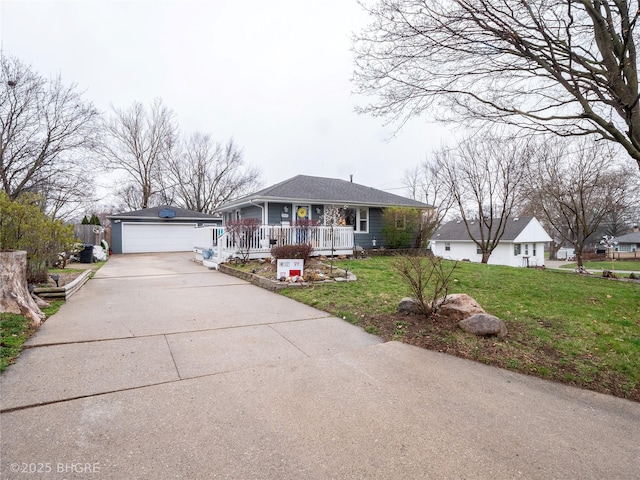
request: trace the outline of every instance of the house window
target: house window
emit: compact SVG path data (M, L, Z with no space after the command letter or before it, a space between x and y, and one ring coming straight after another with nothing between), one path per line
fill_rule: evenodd
M359 226L357 231L362 232L368 232L368 209L366 208L359 208L358 211L358 226Z
M482 248L479 246L477 246L476 253L478 254L482 254L483 252L482 253Z
M536 257L537 256L536 251L536 245L535 242L532 246L532 256Z
M514 244L514 255L517 256L521 254L521 244Z
M449 242L445 242L445 251L449 251L451 250L451 246Z
M354 232L359 233L368 233L369 219L369 212L368 208L364 207L358 208L348 208L341 209L344 225L348 225L354 227Z
M524 254L527 256L529 255L529 244L525 244Z

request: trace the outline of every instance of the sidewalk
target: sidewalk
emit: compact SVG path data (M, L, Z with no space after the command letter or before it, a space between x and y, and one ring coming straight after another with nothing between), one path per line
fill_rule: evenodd
M158 255L123 255L114 257L39 330L17 362L0 376L1 478L204 479L217 478L304 479L416 479L420 478L529 479L635 479L640 468L640 404L554 383L395 342L386 343L335 317L191 262L188 254ZM41 474L28 472L31 467L44 469Z
M575 260L569 261L561 261L545 260L545 264L546 268L557 269L564 271L571 272L574 270L571 268L561 268L565 265L577 264ZM638 263L638 269L634 271L630 270L619 270L615 268L615 263L614 263L612 272L613 271L616 273L624 274L626 275L635 272L636 274L640 273L640 263ZM590 273L599 274L601 275L603 271L602 269L587 269Z

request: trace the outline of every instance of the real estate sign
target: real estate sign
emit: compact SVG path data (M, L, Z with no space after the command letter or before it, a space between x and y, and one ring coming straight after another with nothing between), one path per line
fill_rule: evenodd
M291 276L304 276L304 260L300 259L278 259L277 262L277 279L292 277Z

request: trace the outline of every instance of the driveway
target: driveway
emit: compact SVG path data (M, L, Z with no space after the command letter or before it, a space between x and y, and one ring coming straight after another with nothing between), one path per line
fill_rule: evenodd
M280 479L371 478L568 479L637 478L640 467L640 404L533 378L394 342L387 343L325 313L215 271L209 271L191 261L191 254L115 255L74 297L40 328L18 360L0 378L2 432L0 478L97 478L110 479L185 478Z

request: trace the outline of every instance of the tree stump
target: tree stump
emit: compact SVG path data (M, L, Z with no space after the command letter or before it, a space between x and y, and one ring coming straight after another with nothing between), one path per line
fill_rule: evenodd
M0 251L0 312L6 312L20 314L24 316L30 320L32 325L37 328L45 318L45 314L40 309L29 293L27 281L27 259L25 251Z

